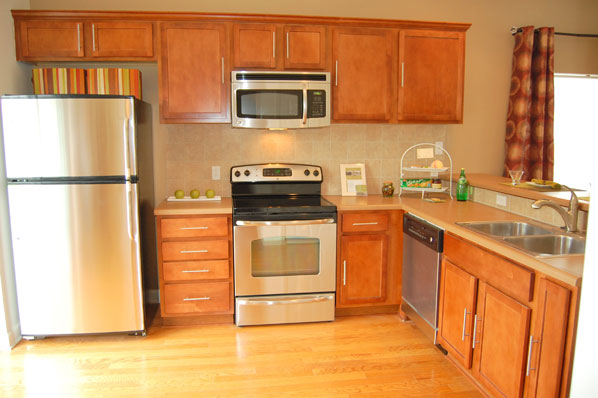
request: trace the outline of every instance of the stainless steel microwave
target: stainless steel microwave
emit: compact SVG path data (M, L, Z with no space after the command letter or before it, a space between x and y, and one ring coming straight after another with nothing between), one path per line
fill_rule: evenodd
M330 126L330 72L286 72L264 71L232 71L231 79L232 117L232 126L238 128L283 129L292 129Z

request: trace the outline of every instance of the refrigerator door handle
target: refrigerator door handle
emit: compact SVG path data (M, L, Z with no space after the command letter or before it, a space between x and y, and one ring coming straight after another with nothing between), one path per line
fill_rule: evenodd
M132 210L134 207L132 204L132 199L134 195L132 195L132 184L128 179L125 183L126 187L126 203L127 221L127 225L128 235L130 240L137 241L137 234L133 227L134 227L135 223L132 217L134 217L134 214Z
M130 154L129 135L130 137L129 130L129 124L130 122L128 118L124 120L123 132L124 146L124 158L125 174L125 178L128 182L131 176L130 163ZM130 186L128 190L130 190Z

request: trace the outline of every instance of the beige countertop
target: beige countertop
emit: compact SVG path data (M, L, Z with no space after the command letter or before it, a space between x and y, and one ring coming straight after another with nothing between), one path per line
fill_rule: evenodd
M198 202L184 201L178 202L163 200L154 210L154 215L164 216L179 215L191 215L214 214L232 214L232 199L224 197L219 201L196 201Z
M455 200L448 200L443 203L434 203L422 201L418 195L405 195L400 198L396 195L390 198L385 198L380 195L370 195L366 197L346 197L331 195L323 195L336 205L339 211L364 210L396 210L401 209L425 219L449 232L462 237L514 261L522 264L571 285L580 286L583 270L584 256L538 258L520 251L498 241L454 224L458 222L471 221L519 220L529 222L527 218L485 205L469 201L465 202L459 202ZM189 202L169 202L165 200L156 207L154 214L162 216L217 214L232 214L232 199L223 197L221 201ZM472 177L472 184L478 186L488 185L488 189L497 189L524 191L521 196L536 198L545 198L557 194L532 191L505 186L499 183L508 180L501 177L483 176L476 177ZM563 203L568 201L562 198ZM486 181L480 184L480 180Z
M454 234L476 243L505 257L541 272L571 285L580 286L583 269L584 256L580 255L563 257L537 258L509 246L498 241L455 224L456 222L508 220L521 221L530 221L525 217L521 216L471 201L461 202L450 199L443 203L432 203L421 200L419 196L408 196L385 198L380 195L372 195L365 197L348 197L325 195L325 197L336 205L339 211L362 210L392 210L401 209L420 217Z

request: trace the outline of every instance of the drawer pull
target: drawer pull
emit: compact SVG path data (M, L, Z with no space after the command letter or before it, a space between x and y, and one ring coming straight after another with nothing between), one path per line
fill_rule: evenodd
M205 297L188 298L184 298L183 301L198 301L211 300L211 298L207 296L203 296Z
M198 253L208 253L208 251L207 249L204 249L200 250L184 250L180 251L181 254Z
M181 227L180 230L205 230L209 228L210 227L204 226L200 226L198 227Z
M357 222L359 223L354 223L351 225L355 226L359 226L374 225L378 225L378 222Z
M185 273L205 273L211 271L208 269L203 269L201 270L183 270L180 272Z

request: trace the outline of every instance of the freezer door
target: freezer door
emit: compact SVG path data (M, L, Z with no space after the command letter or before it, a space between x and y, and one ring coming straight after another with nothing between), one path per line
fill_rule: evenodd
M133 331L144 330L144 325L136 184L21 185L8 185L18 303L22 335L33 336Z
M38 177L69 177L137 175L135 152L136 133L134 111L135 101L131 98L59 98L51 97L41 98L13 97L3 97L1 102L7 173L7 178Z

